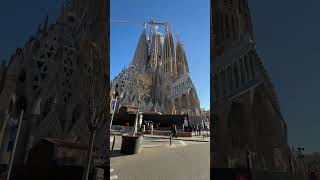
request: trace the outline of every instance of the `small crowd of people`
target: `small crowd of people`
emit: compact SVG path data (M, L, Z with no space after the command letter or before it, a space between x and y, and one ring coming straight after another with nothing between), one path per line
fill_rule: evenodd
M152 121L148 121L144 120L141 125L140 127L140 131L142 132L146 132L144 131L148 130L152 133L150 134L153 134L154 128L157 129L160 127L160 122L155 123Z
M209 131L209 130L208 126L204 123L200 123L202 124L197 124L193 126L193 131L195 132L195 136L200 136L201 135L203 131L207 131L207 135Z
M140 128L139 128L142 133L146 132L148 129L152 135L154 131L154 129L159 129L160 125L160 122L155 123L152 121L147 121L145 120L141 122L141 124L139 123ZM195 136L201 136L203 132L203 131L207 131L208 134L209 129L207 125L204 123L199 123L201 124L196 124L191 127L190 128L190 129L186 131L188 131L192 129L193 132L195 132ZM177 138L177 125L173 123L171 126L171 136ZM128 132L129 130L129 122L125 123L125 132ZM182 124L182 128L184 132L185 128L184 130L184 124Z

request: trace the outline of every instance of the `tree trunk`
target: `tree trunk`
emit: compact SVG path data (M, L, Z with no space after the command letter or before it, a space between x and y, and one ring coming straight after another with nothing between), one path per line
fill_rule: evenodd
M118 97L116 97L116 100L114 108L111 119L110 124L110 132L112 128L113 118L114 120L114 115L116 111L117 107Z
M96 130L91 130L90 134L90 138L88 150L87 159L87 165L84 173L83 180L88 180L89 174L90 173L92 154L94 142Z
M136 116L134 125L134 129L133 136L135 136L137 132L137 124L139 117L139 111L140 103L138 103L138 107Z

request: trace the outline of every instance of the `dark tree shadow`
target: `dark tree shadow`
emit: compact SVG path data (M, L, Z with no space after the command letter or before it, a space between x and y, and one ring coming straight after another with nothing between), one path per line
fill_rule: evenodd
M110 158L124 156L128 156L125 154L120 153L120 150L115 150L111 151L110 149Z

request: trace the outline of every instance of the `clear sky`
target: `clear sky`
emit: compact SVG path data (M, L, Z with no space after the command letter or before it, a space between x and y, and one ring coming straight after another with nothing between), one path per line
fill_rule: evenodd
M320 48L319 44L320 40L320 25L319 21L320 15L320 0L308 0L304 1L298 0L283 1L275 0L261 1L251 0L250 6L253 23L257 41L257 46L269 73L280 98L282 112L287 123L289 144L292 145L305 147L306 152L320 151L320 144L319 140L320 134L320 116L319 112L320 96L320 73L319 69L320 65L320 61L319 56Z
M179 32L181 40L183 41L187 57L189 64L190 74L197 91L201 106L203 108L210 109L210 8L209 10L210 0L204 0L199 1L189 0L160 0L156 1L144 0L110 0L111 6L111 11L110 15L111 20L147 20L151 18L157 21L168 21L172 23L172 29L174 33ZM143 26L138 24L116 23L111 23L111 30L110 34L111 38L110 42L111 54L110 75L112 79L125 67L131 62L140 35L143 29Z
M60 0L30 0L24 1L18 0L1 0L0 3L0 60L8 60L18 47L23 47L26 42L30 36L35 34L37 30L38 24L43 22L47 13L48 13L50 22L54 22L58 14L60 6L59 4Z

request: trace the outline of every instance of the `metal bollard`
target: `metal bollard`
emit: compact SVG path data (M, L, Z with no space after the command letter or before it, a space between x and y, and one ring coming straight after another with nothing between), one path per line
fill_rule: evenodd
M114 137L112 147L112 152L114 149L115 142L116 136L117 135L114 135Z
M170 147L172 143L172 136L170 136Z

